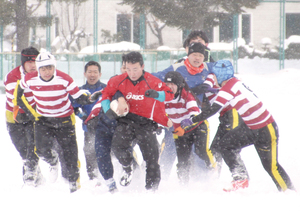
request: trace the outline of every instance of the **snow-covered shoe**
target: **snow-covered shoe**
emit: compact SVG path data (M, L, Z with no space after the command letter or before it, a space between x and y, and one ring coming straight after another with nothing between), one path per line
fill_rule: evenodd
M120 185L124 186L128 186L131 182L133 174L133 167L134 166L130 165L125 167L123 165L123 171L122 176L120 180Z
M43 176L42 175L39 167L37 162L27 160L24 164L23 170L24 170L23 176L23 180L25 184L31 186L35 186L35 187L41 184L43 180Z
M80 181L79 177L77 180L78 181L73 182L69 182L69 185L70 193L72 193L76 191L81 188Z
M36 186L35 183L37 179L37 177L36 172L28 171L27 170L23 176L24 185L25 184L31 186Z
M38 186L43 184L44 182L45 184L45 179L42 174L39 165L37 168L37 177L35 182L35 186Z
M115 180L112 178L109 179L105 181L105 182L109 189L110 194L111 193L115 193L118 192L118 191Z
M90 180L99 179L100 178L99 171L98 169L93 169L91 172L91 170L87 172L89 179Z
M69 185L70 193L72 193L76 191L77 191L77 186L76 182L70 182Z
M56 181L58 177L58 172L59 164L58 159L55 164L51 165L50 164L49 171L49 181L52 183L56 182Z
M248 179L245 179L243 180L232 181L231 186L230 188L224 188L223 190L226 192L237 191L235 190L247 188L249 186L249 182Z
M92 180L98 177L97 176L94 172L88 172L89 181L90 180Z

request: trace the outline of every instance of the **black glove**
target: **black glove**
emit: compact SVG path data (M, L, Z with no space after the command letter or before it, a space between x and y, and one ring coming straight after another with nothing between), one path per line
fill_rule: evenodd
M190 89L197 95L206 93L207 89L211 87L207 84L201 84L197 86Z
M90 94L90 101L93 102L97 100L98 100L99 96L102 94L102 90L94 92L91 96Z
M154 98L158 98L159 96L159 94L156 90L150 89L145 92L145 97Z

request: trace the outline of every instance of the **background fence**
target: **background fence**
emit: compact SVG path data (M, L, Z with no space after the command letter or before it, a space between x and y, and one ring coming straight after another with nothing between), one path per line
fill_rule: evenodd
M93 60L99 62L101 66L102 72L101 81L107 82L109 78L116 74L120 74L120 71L123 51L122 53L114 52L115 53L85 54L72 53L66 54L54 54L57 60L57 69L69 74L75 81L77 85L81 85L86 82L83 73L85 64L89 61ZM165 69L181 58L187 55L184 50L170 51L154 51L148 50L141 52L143 56L145 65L145 70L148 72L154 72L161 71ZM20 65L21 61L20 57L20 53L0 53L0 66L1 70L0 75L0 81L3 81L6 74L10 71L16 67ZM215 51L211 52L211 56L216 60L224 59L228 59L232 61L232 51ZM4 82L1 82L2 87ZM3 86L2 90L3 93Z

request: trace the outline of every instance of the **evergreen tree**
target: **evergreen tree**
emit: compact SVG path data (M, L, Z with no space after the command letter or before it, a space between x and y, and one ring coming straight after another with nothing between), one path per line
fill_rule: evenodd
M163 22L168 26L177 27L184 30L185 29L195 30L196 29L204 29L208 27L212 27L218 25L221 18L226 14L233 14L240 13L244 12L243 8L255 8L259 4L260 0L123 0L121 4L129 5L133 7L133 13L139 13L152 14Z

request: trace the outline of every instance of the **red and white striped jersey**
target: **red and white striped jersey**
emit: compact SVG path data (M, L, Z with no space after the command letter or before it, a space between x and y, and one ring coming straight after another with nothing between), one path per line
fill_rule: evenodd
M216 85L216 83L214 79L214 74L209 74L206 79L203 83L204 84L208 84L210 87L215 88L219 88ZM213 99L214 99L216 95L215 93L208 92L204 94L206 95L206 96L209 100L212 105Z
M207 78L204 82L204 83L209 85L210 87L215 88L219 88L219 86L217 86L217 82L215 81L214 74L209 74ZM205 93L206 97L209 99L211 106L215 100L217 96L217 94L215 93L214 93L209 92ZM232 109L232 108L229 103L226 103L219 112L220 114L220 116L222 116L228 111Z
M165 110L168 115L168 118L173 122L174 128L176 128L180 126L180 122L185 119L187 119L191 117L191 115L197 115L201 112L193 95L185 90L184 88L182 91L180 100L178 102L179 96L177 98L170 101L165 101Z
M102 107L101 103L102 97L102 95L93 107L89 115L85 121L84 122L86 125L88 122L88 121L94 118L99 115L100 112Z
M246 124L250 129L259 129L275 121L272 116L262 103L249 88L244 85L241 81L236 78L231 78L220 90L214 102L222 106L223 106L228 102L231 107L235 108Z
M13 95L15 88L17 84L17 81L22 79L25 77L24 70L22 66L18 66L11 71L5 76L4 83L6 91L6 110L13 112L13 108L14 106L12 100L14 99L14 95ZM29 103L32 107L35 107L35 102L33 96L33 94L30 89L25 89L24 91L24 95ZM24 112L20 107L19 111L20 113L24 113Z
M84 91L79 89L78 87L70 76L62 71L56 70L53 79L49 81L43 81L39 76L38 72L30 73L26 74L24 80L23 78L20 84L22 89L28 88L32 91L36 105L36 111L43 116L48 117L65 117L70 116L73 112L73 108L69 99L69 94L75 99L82 95Z

